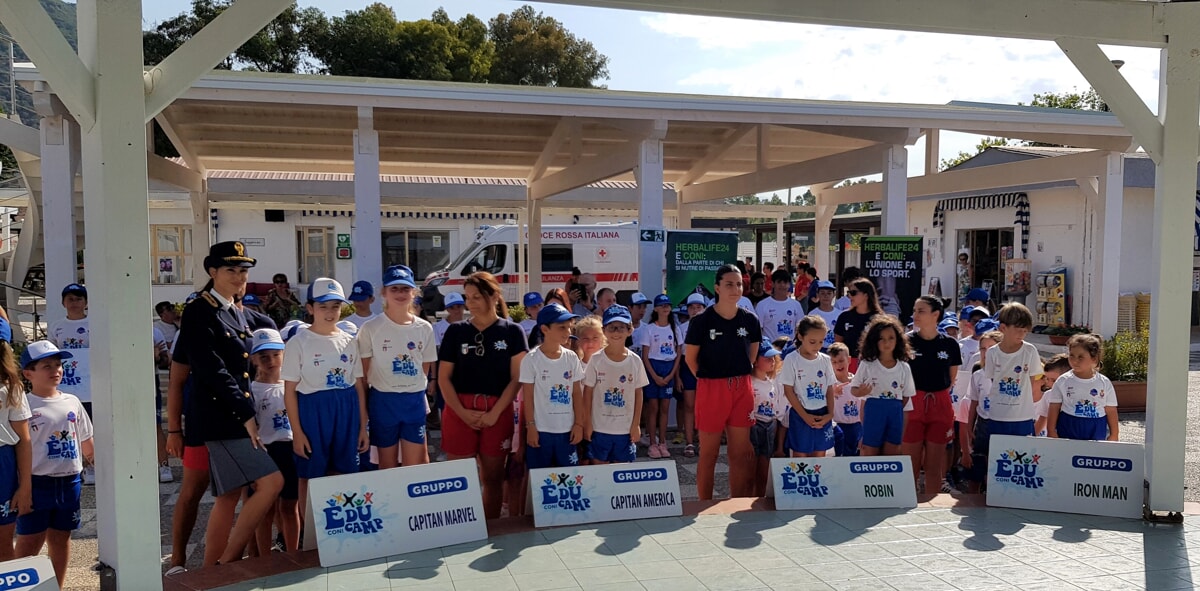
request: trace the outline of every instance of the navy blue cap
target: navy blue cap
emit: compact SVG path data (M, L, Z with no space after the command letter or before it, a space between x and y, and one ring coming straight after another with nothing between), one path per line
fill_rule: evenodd
M968 320L971 314L976 307L967 305L962 308L959 313L959 320Z
M87 298L88 296L87 290L84 285L76 283L71 283L64 287L61 294L63 296L70 294L78 295Z
M383 277L382 286L386 287L396 285L404 285L415 288L416 287L412 270L408 267L403 265L395 265L387 268L384 273Z
M972 288L963 299L963 301L969 301L976 300L985 302L990 299L988 292L981 288Z
M540 326L564 322L575 319L580 317L572 313L562 306L556 303L552 303L542 308L537 315L537 324Z
M816 290L825 289L836 290L835 285L831 282L827 280L818 280L816 283Z
M952 328L957 330L958 326L957 322L953 318L949 318L949 317L942 320L939 324L938 329L940 332L944 332L948 329Z
M656 307L663 305L671 305L671 301L669 297L665 294L659 294L654 297L653 306Z
M614 304L603 311L603 319L602 323L604 327L613 322L622 322L632 326L632 317L628 308L619 304Z
M245 306L255 306L257 307L262 305L261 301L256 295L252 294L246 294L242 299L242 304Z
M361 280L354 283L352 287L351 292L348 298L351 302L364 301L374 296L373 286L369 281Z
M528 292L523 297L523 305L526 307L531 307L543 304L544 302L542 295L537 292Z
M211 245L209 253L204 260L204 269L226 267L255 267L256 259L247 256L245 245L240 241L228 241Z

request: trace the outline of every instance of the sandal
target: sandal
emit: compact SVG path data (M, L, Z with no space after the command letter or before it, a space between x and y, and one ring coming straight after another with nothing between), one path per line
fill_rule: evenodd
M695 456L695 446L692 444L687 444L684 449L683 454L686 457L690 458Z

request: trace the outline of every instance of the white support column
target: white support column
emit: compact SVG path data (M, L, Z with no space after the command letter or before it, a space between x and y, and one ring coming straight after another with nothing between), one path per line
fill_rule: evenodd
M829 246L830 242L830 230L833 216L837 207L833 205L823 205L819 203L820 199L818 196L818 204L816 208L814 227L814 247L813 256L810 263L816 266L819 279L827 279L832 271Z
M907 199L908 195L907 176L907 151L905 145L892 145L883 154L883 179L882 220L881 235L905 235L907 226Z
M352 226L354 281L365 280L377 285L383 269L381 233L381 198L379 136L373 125L373 107L358 107L358 127L354 132L354 190L355 212ZM378 314L382 309L383 297L377 297L371 311Z
M542 281L542 241L541 237L542 217L542 201L532 199L527 189L527 232L529 279L529 291L544 292Z
M1185 270L1191 268L1197 155L1200 132L1197 122L1200 111L1200 27L1194 18L1173 19L1167 22L1169 40L1160 69L1160 98L1159 119L1163 126L1163 152L1156 168L1153 238L1153 267L1156 272L1152 298L1147 411L1147 477L1149 481L1148 510L1160 512L1181 512L1184 507L1184 468L1187 413L1189 323L1179 320L1190 317L1191 278Z
M59 294L63 287L77 280L76 221L74 217L74 185L78 167L79 127L70 119L60 114L41 118L41 148L43 244L46 294L46 322L51 322L65 318L65 312Z
M1117 331L1117 320L1119 289L1119 281L1121 274L1121 231L1123 215L1123 192L1124 159L1123 154L1114 152L1108 155L1104 174L1099 177L1096 211L1098 231L1093 243L1098 245L1095 268L1095 279L1092 289L1092 325L1097 332L1107 339Z
M208 194L208 184L206 179L203 183L203 191L195 191L188 193L192 216L191 251L193 257L192 272L192 281L194 288L198 290L204 286L208 279L208 275L200 262L211 246L210 212Z
M936 129L928 129L925 135L925 174L930 175L938 173L940 165L940 130Z
M784 226L785 214L778 214L776 218L776 268L786 268L787 263L787 259L785 251ZM758 264L761 270L763 261L759 261Z
M92 355L90 388L93 395L97 468L97 511L100 560L115 569L117 588L157 590L162 586L159 512L146 510L159 505L155 432L158 426L144 393L153 383L151 324L150 256L148 234L148 179L141 31L141 0L81 0L77 5L80 57L95 79L95 125L82 134L82 159L87 247L85 251L90 298L90 327L93 350L104 354Z
M664 229L663 216L663 164L661 135L641 140L638 152L638 160L634 172L640 197L639 204L639 229ZM664 292L665 242L639 242L638 284L641 291L651 297Z

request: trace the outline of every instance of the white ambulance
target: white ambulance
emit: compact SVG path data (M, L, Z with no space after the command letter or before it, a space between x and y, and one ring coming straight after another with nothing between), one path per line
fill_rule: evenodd
M620 293L638 291L639 236L636 222L610 224L542 226L541 236L543 292L555 287L564 287L574 267L595 277L599 287L609 287ZM503 287L505 299L510 305L519 301L523 294L519 293L521 283L514 254L518 249L517 225L481 226L474 242L446 267L428 274L422 290L423 308L426 313L443 310L442 296L452 292L462 293L465 278L476 271L486 271L494 275Z

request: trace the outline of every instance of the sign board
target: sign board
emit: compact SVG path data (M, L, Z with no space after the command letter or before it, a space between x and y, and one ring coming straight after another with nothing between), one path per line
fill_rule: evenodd
M35 556L0 562L0 591L56 591L60 590L52 564L47 556Z
M993 435L990 440L987 479L987 505L995 506L1131 518L1141 518L1144 500L1145 450L1142 444Z
M640 232L640 242L655 242L660 243L665 241L665 231L660 229L642 229Z
M336 248L336 259L341 260L346 260L352 258L352 247L346 246L344 247L340 246Z
M873 282L877 290L879 302L884 311L898 317L905 324L910 321L913 305L922 292L923 248L923 236L862 236L860 244L862 268L863 274Z
M776 510L890 508L913 508L917 506L915 485L910 458L906 456L878 456L869 457L775 458L770 461Z
M327 567L488 538L483 510L476 461L468 459L311 479L309 483L309 497L320 564Z
M683 515L676 462L672 461L658 461L531 470L529 476L535 527L542 527Z
M351 234L336 234L337 247L351 247Z
M681 305L692 292L701 293L710 299L714 296L715 271L723 265L734 263L737 256L737 234L731 232L671 231L667 233L666 256L666 292L673 303Z
M245 246L252 247L265 247L266 243L265 238L259 237L249 237L245 238L238 238Z

